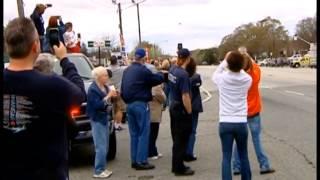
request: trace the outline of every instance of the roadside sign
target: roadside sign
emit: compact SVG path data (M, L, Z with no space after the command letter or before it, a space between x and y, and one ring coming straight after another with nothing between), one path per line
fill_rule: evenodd
M105 47L111 47L110 40L106 40L105 43Z
M88 41L88 47L94 47L94 41Z

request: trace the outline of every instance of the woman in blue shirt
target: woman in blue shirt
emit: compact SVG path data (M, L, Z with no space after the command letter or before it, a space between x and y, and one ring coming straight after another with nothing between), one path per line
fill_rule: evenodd
M91 121L92 133L95 149L95 163L94 167L95 171L93 177L98 178L105 178L109 177L112 173L111 171L105 169L106 165L106 158L108 150L109 138L109 130L108 123L111 116L112 111L112 107L111 98L117 96L116 90L112 90L106 85L109 80L109 76L106 68L100 66L92 70L92 74L95 80L90 86L88 90L87 103L87 114L90 118Z

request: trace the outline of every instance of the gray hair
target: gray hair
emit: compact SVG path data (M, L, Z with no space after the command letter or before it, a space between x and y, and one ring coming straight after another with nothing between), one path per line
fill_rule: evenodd
M35 69L41 72L47 74L51 74L55 72L53 70L55 62L55 57L51 54L47 53L43 53L39 55L34 64L34 69Z
M107 73L108 75L107 70L106 68L102 66L99 66L95 68L92 70L92 75L95 80L97 80L103 73Z

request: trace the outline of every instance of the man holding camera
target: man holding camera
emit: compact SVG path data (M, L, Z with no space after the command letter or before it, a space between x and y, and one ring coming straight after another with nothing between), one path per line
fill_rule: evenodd
M47 5L41 4L37 4L33 12L30 16L30 17L33 21L37 30L40 40L41 49L41 53L43 51L44 39L45 38L44 36L45 34L44 21L42 17L42 15L45 11L47 7L51 7L51 4L45 4Z
M10 65L4 70L3 87L3 105L4 116L0 126L1 143L2 155L0 160L2 173L0 175L0 179L29 179L38 180L42 179L53 180L64 180L68 179L68 152L67 127L67 121L71 119L69 113L72 107L81 105L86 99L84 84L73 63L70 62L66 56L66 49L61 42L59 46L53 46L54 52L62 67L63 77L54 74L50 75L46 75L33 69L34 63L40 52L40 46L39 37L36 28L31 19L25 18L15 18L6 26L4 34L5 43L10 59Z

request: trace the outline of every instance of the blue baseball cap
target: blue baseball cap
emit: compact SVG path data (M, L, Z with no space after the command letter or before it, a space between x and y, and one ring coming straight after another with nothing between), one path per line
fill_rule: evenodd
M178 53L178 57L181 58L185 58L191 55L190 51L186 48L183 48L179 50Z
M144 49L140 48L138 48L135 53L135 57L138 59L140 59L146 56L146 53Z

